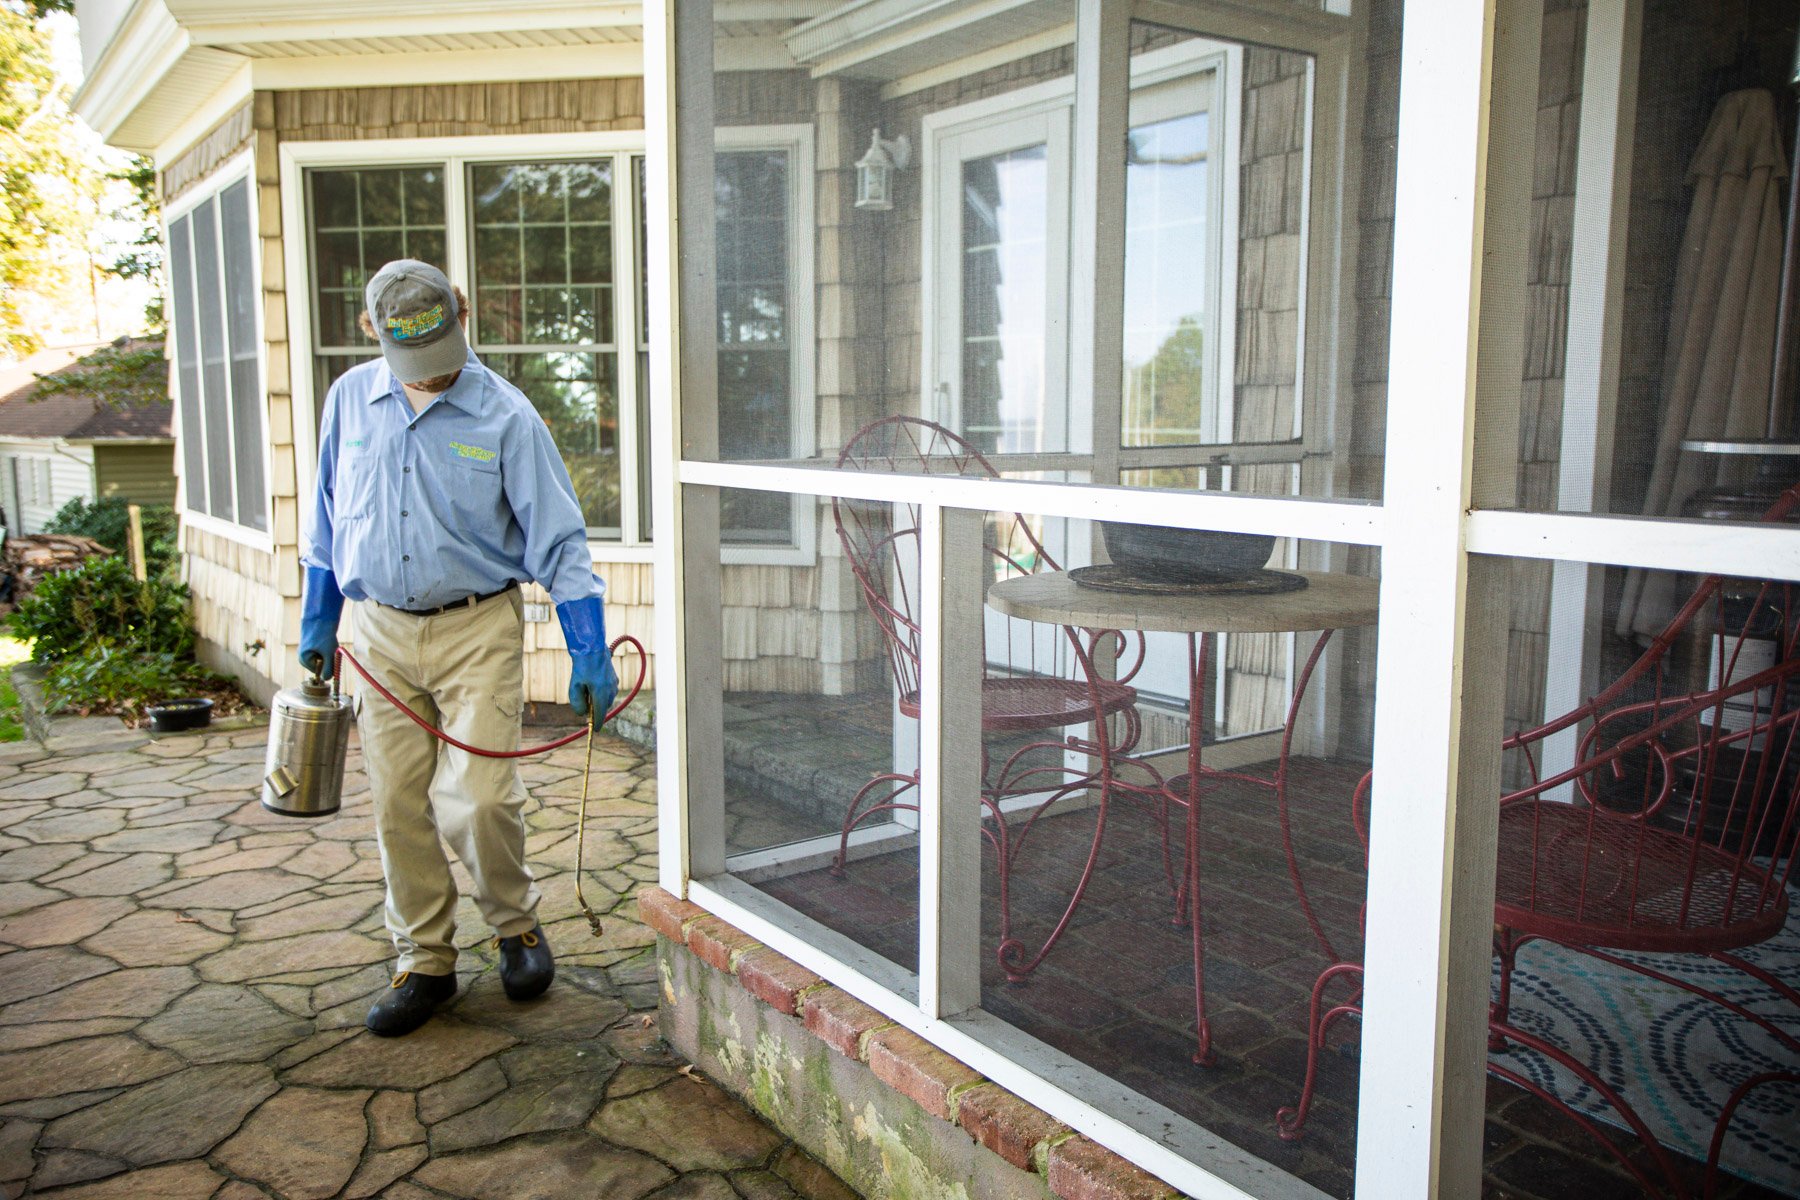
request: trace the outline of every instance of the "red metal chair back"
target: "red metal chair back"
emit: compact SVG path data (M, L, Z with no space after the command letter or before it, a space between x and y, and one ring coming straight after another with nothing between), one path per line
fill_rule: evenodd
M1506 739L1504 748L1521 759L1525 784L1501 798L1496 920L1506 928L1587 946L1644 951L1722 951L1753 944L1773 935L1786 920L1800 834L1800 586L1707 576L1634 664L1594 698L1554 721ZM1539 768L1545 740L1570 728L1578 730L1575 765L1547 776ZM1800 487L1785 493L1764 519L1782 520L1800 501Z
M910 707L918 695L921 646L915 598L908 584L917 570L920 506L833 498L834 520L847 560L884 639L891 668L903 707ZM941 425L917 417L895 416L874 421L856 433L839 453L838 466L842 470L997 479L999 473L971 443ZM1020 513L991 519L985 542L999 572L1009 575L1059 568L1030 524ZM914 563L910 572L901 564Z

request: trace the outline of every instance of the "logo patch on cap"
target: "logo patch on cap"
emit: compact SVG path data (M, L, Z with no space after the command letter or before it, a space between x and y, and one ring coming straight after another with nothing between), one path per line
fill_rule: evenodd
M386 321L387 330L395 340L402 341L417 338L436 330L444 324L446 318L445 305L441 303L425 311L406 317L389 317Z

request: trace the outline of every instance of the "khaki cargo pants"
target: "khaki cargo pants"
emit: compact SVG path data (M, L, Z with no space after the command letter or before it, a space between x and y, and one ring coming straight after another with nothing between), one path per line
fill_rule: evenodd
M473 878L476 899L485 920L501 936L515 936L533 928L540 895L525 861L524 789L513 760L475 756L441 743L368 687L358 689L358 725L373 798L379 846L387 888L386 921L398 951L397 970L439 975L453 972L457 954L453 939L458 895L444 847L446 842ZM502 750L519 748L522 701L522 600L518 588L471 606L421 618L367 601L356 606L353 628L358 657L385 686L422 717L469 745Z

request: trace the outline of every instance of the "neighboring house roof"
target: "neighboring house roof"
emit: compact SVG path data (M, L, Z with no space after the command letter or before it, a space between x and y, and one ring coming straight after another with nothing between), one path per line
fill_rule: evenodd
M0 367L0 398L8 396L20 387L33 383L39 375L48 374L70 365L106 344L102 342L84 342L74 344L44 348L18 362Z
M136 352L161 348L159 340L121 339L71 362L66 350L54 352L55 369L30 371L23 382L16 381L17 371L9 371L0 381L14 385L0 396L0 438L56 439L69 441L172 440L173 408L166 395L167 367L161 357L139 361ZM39 375L60 381L101 374L99 369L123 355L128 356L136 368L125 378L113 371L90 388L46 387ZM26 370L39 360L36 356L19 365Z

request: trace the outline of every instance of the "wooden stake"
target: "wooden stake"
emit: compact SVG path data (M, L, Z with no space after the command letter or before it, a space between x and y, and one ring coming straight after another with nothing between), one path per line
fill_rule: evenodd
M139 504L129 504L127 508L129 526L128 545L128 554L135 578L140 581L146 581L147 575L146 556L142 523L142 510Z

